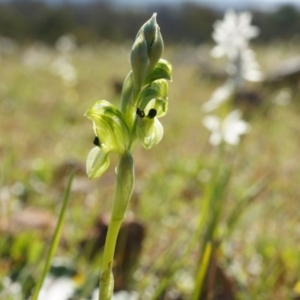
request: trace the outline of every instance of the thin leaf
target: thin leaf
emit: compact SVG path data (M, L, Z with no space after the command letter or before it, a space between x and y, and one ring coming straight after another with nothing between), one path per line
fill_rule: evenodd
M47 256L45 264L41 277L40 277L34 290L33 296L32 296L31 300L37 300L41 288L50 268L52 260L57 249L58 244L61 236L63 226L66 212L67 204L69 199L70 193L71 188L75 173L74 169L70 174L66 189L64 194L62 206L61 208L59 217L54 234L50 246Z

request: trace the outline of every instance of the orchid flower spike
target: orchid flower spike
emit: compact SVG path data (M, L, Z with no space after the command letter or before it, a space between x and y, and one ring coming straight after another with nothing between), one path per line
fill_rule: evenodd
M139 141L145 149L150 149L161 141L163 134L163 128L158 119L167 113L168 105L168 83L171 79L172 67L169 62L161 58L164 46L159 26L156 21L156 14L154 14L141 28L138 32L131 51L131 65L132 69L128 74L123 84L120 109L109 102L105 100L99 100L90 107L86 113L86 117L93 121L93 125L95 136L95 147L89 152L86 165L87 174L91 178L95 178L100 176L106 171L109 166L109 154L114 153L121 155L127 152L131 153Z

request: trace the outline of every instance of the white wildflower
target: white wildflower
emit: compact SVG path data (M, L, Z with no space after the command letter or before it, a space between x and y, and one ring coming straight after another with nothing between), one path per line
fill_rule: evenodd
M179 289L186 292L187 293L191 293L194 287L194 279L189 272L188 272L184 270L179 270L175 275L176 284L178 285Z
M67 300L74 294L76 287L76 283L72 278L68 277L59 277L57 278L52 276L48 276L45 280L45 281L39 293L39 295L38 300Z
M204 111L208 112L212 111L217 108L223 103L227 101L234 91L234 86L232 82L233 81L227 80L224 84L216 89L213 93L211 97L208 101L204 103L202 107Z
M41 68L46 66L49 64L51 57L48 49L44 46L40 44L33 44L33 45L26 49L22 55L22 59L23 63L29 67L34 68Z
M66 85L73 86L77 83L77 72L75 68L67 57L61 56L60 56L52 62L51 67L52 72L57 75L60 76L63 81Z
M225 13L224 20L220 21L216 21L214 24L214 31L212 36L217 45L212 50L212 55L215 57L221 57L225 55L231 60L235 58L238 51L242 50L248 47L249 40L259 35L259 31L258 27L251 25L252 16L250 12L244 12L237 15L233 10L229 10Z
M55 47L60 53L65 54L71 53L73 51L77 48L76 41L75 37L72 35L63 35L56 41L55 46Z
M235 110L230 112L222 122L220 118L214 115L209 115L203 118L203 123L206 128L212 132L210 136L209 141L212 145L219 145L223 141L231 145L238 145L240 141L240 136L246 133L250 130L250 126L248 123L241 119L241 110Z
M1 281L2 288L0 291L0 299L4 299L17 300L22 299L22 287L18 282L14 282L8 277L4 277Z
M211 56L218 57L226 56L228 60L228 65L226 69L229 75L234 81L236 87L240 87L244 80L253 81L262 81L262 75L260 71L259 65L256 61L254 52L249 47L249 40L255 37L260 33L258 27L250 25L252 17L251 13L245 12L237 14L232 10L229 10L225 13L224 20L215 22L212 36L217 45L211 50Z
M113 294L112 300L136 300L138 299L138 295L137 292L132 292L126 291L122 290L124 291L120 291Z
M261 81L263 78L259 65L256 60L255 57L255 53L250 49L246 49L242 52L239 52L239 55L237 55L234 61L230 61L228 64L227 69L226 67L227 72L233 80L234 83L236 87L240 87L243 83L245 79L246 80L254 82Z

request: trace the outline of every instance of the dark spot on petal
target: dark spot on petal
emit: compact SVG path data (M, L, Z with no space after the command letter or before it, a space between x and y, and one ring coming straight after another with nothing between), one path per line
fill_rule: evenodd
M101 143L100 139L96 136L94 139L93 143L95 146L99 146L100 148Z

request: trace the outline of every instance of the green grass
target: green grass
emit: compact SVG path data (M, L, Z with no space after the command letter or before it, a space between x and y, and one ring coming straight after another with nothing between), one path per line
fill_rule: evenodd
M84 173L85 160L93 141L92 124L83 115L93 102L103 99L118 103L118 98L113 89L113 79L123 80L130 69L129 57L130 45L117 46L103 43L97 47L80 49L70 55L78 74L78 83L74 86L66 86L57 75L52 74L47 65L37 68L28 67L22 61L23 48L0 60L0 190L1 206L0 277L14 274L24 287L40 276L47 245L53 231L17 229L10 233L4 222L11 219L22 209L32 207L50 211L56 218L68 176L60 175L59 168L72 159L80 169L75 178L65 222L62 240L57 255L71 258L85 278L97 271L97 263L91 264L79 251L78 243L90 233L97 216L110 212L114 186L114 167L117 159L113 157L111 168L102 178L90 181ZM147 234L131 287L141 293L153 289L175 288L188 300L192 292L189 280L195 278L198 271L199 250L203 232L198 238L195 234L207 185L207 176L215 162L218 153L208 143L209 134L202 124L203 113L200 106L221 82L213 82L201 77L195 64L184 62L182 58L185 49L167 47L164 57L173 64L173 81L169 86L169 112L162 120L165 132L162 142L150 151L138 147L134 155L136 170L136 182L134 200L130 205L130 211L145 225ZM267 178L270 184L248 205L243 207L241 215L230 234L223 242L217 254L218 263L233 282L236 299L291 299L293 287L300 278L299 209L299 111L299 97L295 96L288 106L269 105L267 114L256 112L250 121L252 130L244 139L235 156L230 155L225 159L234 161L229 184L223 196L223 205L217 228L219 235L226 231L226 219L254 183ZM297 49L283 45L259 47L257 59L267 71L280 60L295 55ZM49 49L51 60L58 55L54 50ZM266 99L270 100L271 94L267 94ZM161 287L158 282L166 285Z

